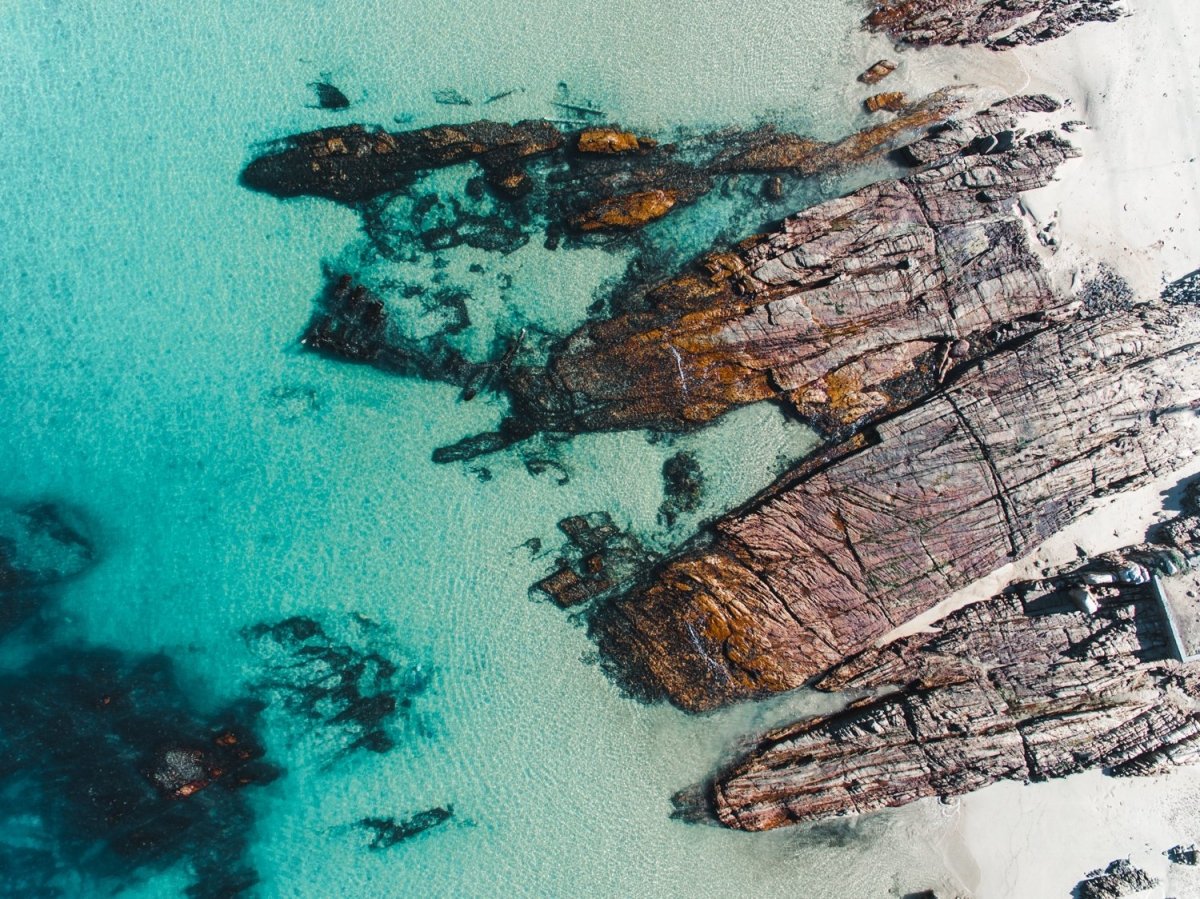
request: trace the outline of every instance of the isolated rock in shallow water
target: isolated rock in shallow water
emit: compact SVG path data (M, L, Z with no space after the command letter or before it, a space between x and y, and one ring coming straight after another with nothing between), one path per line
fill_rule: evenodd
M369 848L376 851L390 848L444 823L453 817L453 806L449 807L436 807L417 813L406 819L399 821L391 817L365 817L360 822L360 826L374 833Z
M696 511L700 507L706 482L698 462L694 454L681 451L668 458L664 463L662 471L664 486L664 500L659 509L660 520L669 527L674 525L679 515Z
M308 85L316 94L319 108L327 110L341 110L349 107L350 102L344 93L331 83L324 81L319 82L313 82Z
M869 85L873 85L878 83L893 73L898 66L895 62L885 59L881 59L866 70L859 76L858 80Z
M609 603L593 618L592 628L613 673L632 692L698 710L797 687L979 577L1024 554L1082 514L1093 495L1135 487L1181 466L1197 451L1195 400L1200 393L1200 308L1178 306L1167 309L1146 308L1052 327L968 368L941 393L780 481L751 507L714 523L711 543L665 562L642 588Z
M873 30L885 30L894 38L916 46L936 44L984 44L994 49L1003 49L1025 44L1035 44L1061 36L1079 25L1090 22L1113 22L1123 15L1121 0L877 0L874 11L866 18L866 25Z

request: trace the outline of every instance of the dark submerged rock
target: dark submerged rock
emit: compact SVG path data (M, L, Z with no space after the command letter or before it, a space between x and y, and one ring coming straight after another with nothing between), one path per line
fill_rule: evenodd
M342 110L350 107L350 102L344 93L335 86L327 81L309 82L309 88L313 90L317 97L317 104L319 108L327 110Z
M368 848L374 851L385 850L415 837L450 820L453 816L453 806L436 807L417 813L406 819L398 821L392 817L365 817L359 822L361 827L374 833Z
M21 590L60 582L80 574L94 563L95 552L90 540L84 536L82 526L75 521L76 516L66 508L49 502L40 501L14 505L0 505L0 592Z
M280 771L266 761L256 730L260 705L242 700L214 714L199 710L177 684L172 663L164 656L130 654L94 647L59 646L0 676L0 790L7 796L20 796L22 807L37 815L42 836L34 842L53 848L44 856L26 858L21 872L23 895L57 895L56 875L64 863L96 880L127 883L130 876L184 864L192 874L189 896L228 897L249 890L258 880L247 853L255 814L241 790L275 780Z
M407 716L415 698L427 690L431 678L423 666L390 657L373 645L379 626L363 618L356 619L357 640L334 637L317 620L304 616L295 616L272 624L262 623L245 629L242 635L263 660L267 673L254 687L263 695L278 699L287 711L321 723L340 735L341 751L348 753L361 749L377 753L386 753L396 746L396 730Z
M659 509L659 517L667 527L673 526L680 515L696 511L702 502L705 480L697 459L692 453L681 451L668 458L664 463L662 471L664 487L664 500Z

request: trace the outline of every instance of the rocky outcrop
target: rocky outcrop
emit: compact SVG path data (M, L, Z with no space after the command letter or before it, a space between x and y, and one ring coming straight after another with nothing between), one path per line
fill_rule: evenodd
M713 780L702 800L725 826L753 830L900 805L925 797L952 797L1003 779L1044 780L1099 766L1114 774L1144 774L1200 759L1200 677L1175 660L1171 633L1150 577L1176 574L1200 555L1195 539L1200 518L1185 518L1174 533L1188 535L1181 544L1141 546L1098 559L1053 581L1035 582L947 616L936 633L921 633L848 660L817 683L821 689L890 689L894 692L856 702L840 713L793 723L766 734ZM1080 584L1106 583L1095 612L1080 610L1071 594Z
M357 202L407 185L415 173L474 160L482 167L493 186L507 193L520 193L520 166L531 157L546 154L562 145L563 136L550 122L526 121L513 125L480 121L463 125L444 125L407 132L392 132L355 125L320 130L290 137L250 163L241 175L244 186L280 197L314 195L345 203Z
M539 217L550 231L565 226L576 233L633 231L709 193L721 178L743 172L782 172L805 176L852 166L878 157L953 114L962 105L960 96L944 90L900 109L894 119L830 144L767 127L702 134L666 145L611 126L587 128L569 140L559 128L547 121L526 121L511 125L482 121L394 133L357 124L296 135L274 144L242 172L243 185L279 197L314 195L354 205L407 187L420 172L468 162L478 163L494 193L511 202L525 197L524 218ZM526 169L527 163L540 157L549 160L532 176Z
M1075 150L1052 131L1021 136L1016 120L1023 111L1055 108L1046 97L1008 100L960 123L941 128L905 148L915 170L905 179L879 183L793 216L772 231L726 251L711 254L686 273L649 290L636 312L586 325L567 340L545 368L515 368L508 380L519 430L581 431L648 427L678 430L704 423L740 405L774 398L836 430L895 409L938 383L950 346L956 346L955 364L984 349L997 326L1044 311L1058 302L1011 206L1015 194L1044 185Z
M1040 43L1061 36L1081 24L1092 22L1112 22L1124 15L1121 0L880 0L865 21L871 30L885 31L894 38L916 46L963 44L982 44L994 49L1004 49L1019 45Z
M581 604L608 593L630 580L656 560L658 556L646 548L635 536L619 529L605 511L563 518L558 525L568 539L556 560L554 572L535 584L534 588L547 595L563 608Z
M751 506L714 523L710 543L673 558L652 574L645 586L599 609L591 627L613 672L631 691L697 711L797 687L955 591L1032 548L1083 513L1092 496L1135 486L1176 469L1196 451L1195 416L1189 411L1200 391L1200 310L1186 305L1111 313L1044 330L962 370L942 392L785 478Z
M1157 887L1159 881L1143 870L1132 865L1128 858L1112 861L1103 872L1098 871L1091 874L1077 885L1074 895L1079 899L1119 899Z

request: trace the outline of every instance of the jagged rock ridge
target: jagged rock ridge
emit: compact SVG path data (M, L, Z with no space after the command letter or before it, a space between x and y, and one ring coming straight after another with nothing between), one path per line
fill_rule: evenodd
M881 424L868 438L842 446L829 465L786 479L751 507L715 522L710 544L684 553L654 572L647 585L604 606L593 619L592 629L616 678L637 693L697 711L797 687L969 583L1030 550L1080 515L1094 495L1135 487L1179 467L1196 451L1196 421L1190 407L1200 390L1200 310L1186 305L1111 313L1046 329L1007 351L974 364L928 402Z
M962 609L943 620L938 633L922 633L850 659L818 682L819 689L893 689L882 697L854 702L843 712L789 724L764 735L715 779L702 799L726 826L752 830L899 805L928 796L952 797L1002 779L1044 780L1099 766L1116 775L1147 774L1200 758L1200 677L1173 659L1175 648L1150 577L1177 574L1198 557L1199 518L1188 516L1165 536L1166 543L1138 546L1099 559L1048 584L1036 583ZM1107 583L1095 614L1079 609L1071 596L1079 583ZM696 802L695 794L684 794L679 802Z
M1024 135L1018 129L1019 115L1058 108L1048 97L1022 97L1002 102L974 116L939 127L902 151L915 170L903 180L882 182L792 216L773 231L704 258L693 269L650 290L640 304L645 309L586 325L567 339L545 367L513 367L504 380L514 408L501 433L441 452L441 461L495 448L539 430L570 432L630 428L680 429L698 426L738 406L768 399L781 401L831 429L848 428L897 408L934 387L949 363L961 363L985 348L998 325L1042 312L1058 302L1012 208L1015 194L1045 185L1075 149L1053 131Z
M866 19L866 25L873 30L885 30L894 38L916 46L928 46L934 44L983 44L993 49L1005 49L1020 45L1035 44L1062 36L1079 25L1090 22L1112 22L1124 15L1122 0L882 0Z

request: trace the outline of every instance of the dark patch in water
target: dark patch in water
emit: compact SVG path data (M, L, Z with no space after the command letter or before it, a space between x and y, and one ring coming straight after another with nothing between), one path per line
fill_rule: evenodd
M359 822L360 826L374 833L368 848L374 851L385 850L419 835L450 820L453 815L453 806L433 808L417 813L406 819L399 821L392 817L365 817Z
M420 665L394 660L369 644L384 640L385 628L360 616L355 620L360 637L353 642L332 635L315 619L297 615L272 624L261 623L243 630L242 635L263 660L267 674L254 688L267 697L277 698L287 711L319 723L340 734L341 752L348 753L361 749L381 754L396 747L396 728L412 707L413 699L427 690L431 675Z
M350 106L350 101L342 91L326 80L309 83L308 87L314 91L317 97L317 107L325 110L344 110Z
M58 646L0 677L0 790L4 809L16 817L2 826L8 835L24 831L17 843L0 849L3 862L20 860L20 895L58 895L60 875L78 871L90 878L125 883L129 877L184 865L193 873L187 895L201 897L236 896L259 880L247 856L255 816L241 788L274 780L280 771L262 759L263 749L256 733L259 704L241 701L211 715L199 710L178 684L171 661L165 655L143 655L90 646Z
M659 509L659 518L668 527L672 527L681 514L694 512L699 508L702 500L705 480L697 459L691 452L679 451L664 462L662 473L664 485L664 500Z
M0 591L19 590L63 581L80 573L94 562L94 550L89 540L84 537L79 526L71 521L72 515L63 507L47 502L35 502L12 506L0 506Z

